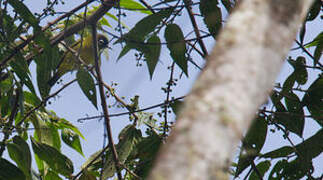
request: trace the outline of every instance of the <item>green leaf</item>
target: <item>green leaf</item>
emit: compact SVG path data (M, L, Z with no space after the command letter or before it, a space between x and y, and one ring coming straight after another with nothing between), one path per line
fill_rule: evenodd
M323 41L321 41L316 47L314 51L314 65L316 65L319 61L322 55L323 47Z
M34 151L38 156L41 160L45 161L50 167L51 168L58 173L59 173L65 176L69 176L72 175L73 171L73 165L71 160L54 148L46 144L40 143L38 143L35 139L31 137L32 146Z
M61 135L63 142L79 153L84 157L84 154L83 154L81 145L79 136L71 130L69 129L63 129L61 133Z
M125 55L130 49L134 49L144 53L146 47L144 45L145 40L147 39L149 34L156 30L156 27L161 23L164 18L168 18L171 14L173 12L173 8L168 8L160 11L154 14L152 14L144 18L137 23L134 28L133 27L130 31L117 41L114 43L126 42L126 46L125 47L120 54L118 58L119 59Z
M131 0L120 0L120 7L123 8L130 10L141 12L147 14L152 14L152 12L146 8L146 7L135 1Z
M322 153L323 147L323 143L321 143L323 138L323 129L321 128L316 134L307 139L303 142L295 146L298 153L300 153L300 159L301 157L303 161L309 161L318 156Z
M95 176L88 171L87 170L83 170L83 172L79 179L77 180L97 180Z
M22 83L26 85L31 92L35 93L35 90L31 80L30 75L29 69L25 59L24 58L20 53L17 53L15 56L14 61L13 59L10 63L11 68L12 67L14 71L22 82Z
M201 14L204 18L203 19L209 31L212 35L215 38L218 34L220 30L222 27L222 17L221 10L218 6L218 0L202 0L199 7Z
M318 44L322 44L323 42L323 32L322 32L314 38L315 39L304 47L308 48L310 47L317 46Z
M180 109L183 105L183 101L179 100L177 100L173 102L170 104L170 106L175 114L178 115L178 113Z
M188 68L187 63L188 61L186 56L185 55L187 51L186 46L186 45L183 33L179 26L175 24L168 24L165 31L165 37L167 44L168 49L170 50L170 54L174 61L181 69L185 74L187 77L188 75Z
M311 114L314 120L322 126L323 126L323 100L322 102L323 96L323 75L321 74L310 86L304 96L302 100L303 103L307 108Z
M24 174L21 170L11 163L5 159L1 158L0 159L0 180L21 180L26 179L25 175Z
M107 26L111 28L113 27L111 25L105 17L102 17L99 21L100 24L103 25Z
M301 28L299 33L299 37L301 45L303 45L305 33L306 33L306 21L304 21Z
M98 109L97 104L97 100L96 89L94 81L92 77L89 73L90 72L83 70L85 69L80 69L77 73L76 78L77 76L77 81L79 85L83 92L86 96L92 103L95 107L97 109Z
M249 180L258 180L262 178L264 177L264 175L269 169L271 165L270 161L265 161L258 163L256 167L258 171L261 176L261 178L260 178L258 174L253 170L249 177Z
M116 146L117 151L120 163L124 163L127 159L133 149L138 142L138 140L142 137L141 132L141 131L137 129L132 125L128 125L120 132L119 137L119 142ZM112 152L110 151L109 150L107 155L108 157L104 166L103 175L102 174L103 179L106 179L113 176L116 171L114 162L112 156Z
M64 129L66 128L71 130L75 133L80 137L83 139L85 139L84 137L77 127L76 127L68 121L66 119L55 117L57 118L53 118L58 122L55 123L56 127L57 125L59 129Z
M41 97L44 99L49 95L50 89L48 82L51 78L51 65L45 61L45 58L43 59L44 56L40 55L35 57L35 61L37 65L36 69L37 79L37 83Z
M295 152L294 148L290 146L284 146L280 148L266 153L260 156L260 157L265 158L273 158L271 159L285 157Z
M148 175L153 165L153 162L162 143L162 139L153 131L149 131L145 133L150 135L144 138L138 144L134 150L137 150L134 152L132 152L136 155L133 155L133 159L135 159L139 158L139 161L136 167L135 172L136 174L144 179L147 178Z
M57 173L54 172L50 170L48 170L44 178L44 180L62 180Z
M28 180L31 176L31 155L28 144L26 143L24 139L23 140L20 136L16 136L14 137L13 138L13 143L9 143L7 147L10 158L15 161L18 166L24 173Z
M309 11L307 16L306 21L311 21L315 19L319 14L320 13L322 4L320 3L322 3L321 0L315 0L315 1Z
M9 3L22 18L29 23L35 28L35 27L40 28L39 23L39 21L35 18L33 14L23 2L16 0L10 0Z
M140 41L135 44L131 44L134 46L135 46L142 41L145 39L146 39L147 35L155 30L156 26L160 24L164 18L168 18L171 14L173 10L173 8L167 8L169 9L164 9L154 14L152 14L144 18L137 23L134 28L131 29L125 36L122 40L130 42L133 41Z
M306 59L304 57L300 56L298 58L297 56L295 67L294 66L295 70L294 72L296 77L296 82L297 80L298 84L303 85L307 82L308 78L308 75L307 70L305 66L306 66Z
M39 105L41 102L41 100L37 97L38 96L34 93L29 92L27 91L22 92L24 93L25 104L26 103L29 105L34 107ZM43 110L45 109L39 108Z
M284 116L286 118L288 118L291 123L284 123L285 127L292 132L293 132L302 137L304 125L305 124L303 106L297 95L290 91L291 92L286 92L285 102L288 112L285 113L289 113L288 117Z
M147 42L148 44L146 47L144 55L146 59L146 61L148 68L150 76L150 78L151 80L156 66L159 59L161 48L160 40L158 36L154 35L155 36L150 37Z
M265 118L263 117L258 116L253 122L246 135L242 142L242 146L241 151L239 156L238 165L236 170L235 177L236 177L251 164L254 159L258 155L262 148L265 142L267 133L267 125L265 121Z

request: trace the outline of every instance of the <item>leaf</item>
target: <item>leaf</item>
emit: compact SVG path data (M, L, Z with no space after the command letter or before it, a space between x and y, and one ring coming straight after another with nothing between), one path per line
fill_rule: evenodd
M151 14L153 13L149 10L144 6L143 6L139 3L135 1L131 0L120 0L120 2L119 3L121 8L124 8L128 10L136 11L147 14Z
M45 161L53 170L65 176L69 176L72 175L73 171L73 165L71 160L54 148L46 144L40 143L38 143L35 139L31 137L32 146L34 151L38 156L41 160Z
M119 137L119 142L116 146L117 151L120 163L124 163L130 154L134 147L138 142L138 139L141 138L141 131L137 129L132 125L128 125L120 132ZM103 175L102 174L103 179L106 179L113 176L115 172L116 171L114 162L112 156L112 152L108 151L109 153L107 154L108 158L104 166Z
M218 6L218 0L202 0L199 7L201 14L204 18L203 19L209 31L212 35L215 38L218 34L220 30L222 27L222 17L221 10Z
M136 167L135 172L136 174L144 179L147 178L148 175L152 167L153 163L154 160L156 156L160 146L162 143L162 139L153 131L149 131L145 133L150 135L144 138L137 144L136 149L135 147L136 152L132 152L134 153L133 158L135 159L139 158L139 161Z
M299 100L298 96L291 91L290 92L286 92L286 97L284 98L286 106L288 111L285 113L289 113L288 116L289 117L284 116L284 118L288 118L291 122L289 123L284 123L285 127L292 132L293 132L302 137L305 121L303 107L300 100Z
M304 96L302 100L303 103L307 108L311 114L314 120L322 126L323 126L323 100L322 102L323 96L323 75L321 74L310 86Z
M272 158L272 159L276 158L285 157L295 152L294 148L290 146L284 146L282 147L277 149L266 153L260 156L260 157L265 158Z
M322 3L321 0L315 0L315 1L309 11L307 16L306 21L311 21L315 19L319 14L320 13L322 4L320 3Z
M312 46L317 46L318 44L322 44L323 42L323 32L322 32L316 36L313 41L306 45L305 48L314 47Z
M83 70L85 69L80 69L77 73L76 78L77 76L77 81L79 85L83 92L86 96L92 103L95 107L97 109L98 109L97 104L97 100L96 89L94 81L92 77L89 73L90 72Z
M144 53L146 47L143 45L148 36L151 32L155 31L157 26L161 23L164 18L168 18L171 14L173 12L173 8L168 8L160 11L154 14L152 14L144 18L137 23L134 28L133 27L130 31L117 41L114 43L126 42L126 45L120 54L118 58L119 59L125 55L130 49L134 49Z
M270 161L265 161L258 163L256 167L261 176L261 178L259 176L255 171L256 170L253 170L249 177L249 180L258 180L262 178L264 177L264 175L269 169L271 165Z
M158 36L154 35L155 36L150 37L147 42L148 43L146 47L144 55L146 59L146 61L148 68L150 76L150 78L151 80L156 66L159 59L161 48L160 40Z
M0 159L0 179L3 180L21 180L26 179L26 178L24 174L21 170L11 163L5 159L1 158Z
M49 169L45 175L44 180L62 180L57 173L54 172L50 170Z
M20 136L16 136L14 137L13 138L13 143L9 143L7 146L9 155L11 159L15 161L18 166L24 173L28 180L31 176L31 152L30 152L28 144L26 143L24 139L23 140Z
M15 56L14 60L10 61L10 65L13 69L15 73L19 78L22 82L22 83L26 85L31 92L35 93L35 90L30 77L30 73L29 70L28 65L25 60L20 53L17 53Z
M292 73L294 73L296 78L296 82L301 85L303 85L307 82L308 78L308 75L307 70L305 66L306 66L306 60L303 56L299 56L298 58L297 56L296 62L294 67L295 71Z
M84 157L84 154L83 154L81 145L79 136L71 130L69 129L63 129L61 133L61 135L63 142L79 153Z
M183 101L179 100L177 100L173 102L170 104L170 106L175 114L178 115L178 113L180 109L183 105Z
M307 172L309 172L311 168L311 164L306 163L308 162L303 162L298 158L289 162L286 160L284 160L278 161L272 170L269 175L269 179L278 179L276 180L285 179L301 179L305 176Z
M299 37L301 45L303 45L305 33L306 33L306 21L304 21L301 28L299 33Z
M7 2L9 2L9 3L22 18L29 23L35 28L36 27L40 28L39 23L39 22L34 16L32 13L25 4L20 1L16 0L12 0Z
M323 138L323 129L321 128L316 134L307 139L303 142L297 145L296 146L296 151L300 153L300 157L301 157L303 161L308 161L318 156L322 153L323 147L323 143L321 143Z
M319 61L322 55L323 47L323 42L321 39L321 41L316 47L314 51L314 65L316 65Z
M187 77L188 75L188 68L187 63L188 61L185 55L186 51L187 53L186 45L183 33L179 26L175 24L168 24L165 31L165 35L164 35L166 40L168 49L170 50L170 54L174 61L181 69L185 74Z
M239 156L238 165L236 170L235 177L239 176L240 173L249 166L254 159L258 155L262 148L265 142L267 133L267 125L264 117L258 116L253 122L246 135L244 139L243 140L241 151Z

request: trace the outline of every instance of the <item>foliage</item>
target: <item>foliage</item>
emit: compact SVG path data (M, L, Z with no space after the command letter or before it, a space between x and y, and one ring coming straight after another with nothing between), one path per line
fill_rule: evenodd
M114 5L116 12L107 12L98 20L97 30L110 38L114 46L121 44L122 49L117 60L127 61L122 58L132 50L136 52L135 58L140 66L146 62L151 81L160 61L162 49L168 49L172 65L166 66L170 71L170 79L162 89L167 98L161 103L143 110L139 103L140 97L135 95L128 104L117 95L114 86L104 85L110 98L116 99L119 108L128 111L124 114L129 115L129 124L121 130L116 144L112 144L88 157L80 172L74 172L73 162L62 151L62 142L84 157L81 142L84 138L78 129L67 120L46 109L46 104L74 82L78 82L80 89L92 104L99 110L96 89L101 83L93 68L82 63L76 74L76 79L65 84L59 82L53 86L48 83L57 70L66 54L68 48L64 48L53 41L58 35L97 11L99 6L90 6L79 13L65 13L67 18L59 18L58 7L64 5L65 1L48 1L41 14L33 13L24 1L12 0L3 2L0 7L0 128L3 134L0 144L0 179L98 179L101 175L104 179L114 177L118 170L123 172L124 179L132 179L145 178L148 174L160 145L168 135L174 123L168 119L177 113L183 97L174 98L170 94L177 84L176 69L180 71L177 75L181 79L183 73L189 78L189 66L200 68L192 57L194 53L202 58L207 56L197 45L203 49L203 40L214 41L223 25L225 14L230 13L236 1L224 0L178 1L172 0L158 1L157 3L132 0L122 0ZM321 0L316 0L309 12L296 41L296 48L307 54L298 54L287 59L292 72L287 76L285 81L277 83L267 103L260 108L257 116L242 141L241 151L237 160L232 167L232 174L236 179L239 175L251 179L300 179L304 177L311 179L323 177L314 177L315 167L312 160L322 154L323 124L323 80L321 56L323 47L323 33L319 32L310 42L304 42L307 36L306 24L318 19L321 9ZM198 31L203 32L202 36L197 33L185 31L178 21L184 19L180 16L185 13L184 9L199 22L200 27L193 26ZM265 153L264 148L271 134L279 132L288 144ZM72 48L74 44L83 38L91 35L91 27L87 26L71 36L65 38L64 46ZM122 33L127 27L120 18L135 12L144 16L127 33ZM306 122L316 123L320 128L309 137L303 135ZM43 23L51 16L58 18L51 24L42 28ZM144 111L161 106L161 111L156 114ZM31 71L31 64L36 64L36 72ZM37 77L36 83L32 83L32 75ZM297 144L293 143L292 136L299 140ZM36 161L37 167L32 167L32 160ZM4 155L5 149L10 157Z

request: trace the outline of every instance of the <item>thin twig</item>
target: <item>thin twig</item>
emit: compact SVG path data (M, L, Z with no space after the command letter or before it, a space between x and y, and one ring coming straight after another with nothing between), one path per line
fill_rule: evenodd
M160 107L161 106L167 105L166 104L166 102L162 102L164 103L161 103L151 106L141 109L133 111L134 112L127 112L112 114L109 115L109 117L115 117L124 115L128 115L132 113L135 113L144 111ZM98 116L94 116L83 118L78 119L77 121L80 122L89 120L94 119L102 118L103 116L104 115L100 115ZM181 96L181 97L176 98L169 101L168 103L171 103L181 99L185 98L185 96Z
M192 24L199 44L203 52L203 56L205 59L208 55L208 53L204 43L202 40L199 30L199 28L198 27L193 13L192 10L191 6L192 2L191 0L184 0L184 3L187 10Z
M253 160L252 159L251 166L252 168L256 173L259 179L259 180L263 180L263 178L261 174L255 164Z
M0 65L0 69L16 54L28 44L37 37L40 33L36 33L30 37L25 41L24 41L13 49L13 51L10 55L6 57L2 60ZM88 0L80 5L69 12L59 17L53 21L48 23L43 29L42 27L42 31L44 31L51 27L53 25L57 23L61 20L73 14L77 11L90 3L91 3L95 0Z
M166 136L166 134L168 130L168 112L169 102L171 87L173 84L173 80L174 68L175 62L173 62L170 68L171 68L171 71L169 80L167 84L166 95L167 93L166 97L164 109L164 123L163 132L163 136Z
M99 64L97 37L96 25L96 21L94 22L92 22L92 31L93 47L95 63L95 68L98 79L99 93L100 91L101 106L104 114L105 124L108 136L109 144L107 145L111 148L113 157L115 164L116 169L118 178L120 180L122 180L122 176L120 170L120 162L118 158L118 154L117 153L116 148L113 141L112 133L109 116L108 117L108 112L107 103L105 98L106 98L104 91L102 76L101 71Z
M74 176L73 176L72 180L76 180L78 176L80 176L84 170L85 170L90 166L99 158L103 155L104 155L105 151L109 148L109 145L107 146L96 156L95 155L95 159L94 157L92 161L91 161L83 168Z
M76 80L76 79L73 80L64 85L58 90L52 94L48 96L41 101L39 105L36 106L26 113L24 117L22 119L16 126L19 127L24 121L26 119L35 111L37 110L45 104L46 104L47 101L51 98L57 95L58 94L67 87L71 84L77 81Z
M303 51L315 61L315 59L313 55L297 40L295 40L295 41ZM317 63L321 66L319 67L323 67L323 66L319 61Z

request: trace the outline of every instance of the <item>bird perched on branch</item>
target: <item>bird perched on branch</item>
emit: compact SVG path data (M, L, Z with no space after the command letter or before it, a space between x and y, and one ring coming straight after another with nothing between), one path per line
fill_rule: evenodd
M57 70L54 75L49 81L48 83L51 87L52 86L65 74L72 71L76 70L82 67L82 64L86 66L94 66L95 62L93 50L93 40L91 35L87 35L87 36L82 39L84 40L79 40L71 46L71 48L65 47L66 51L61 61L58 65ZM99 56L103 51L104 49L108 47L108 41L107 37L101 34L98 34L97 37Z

